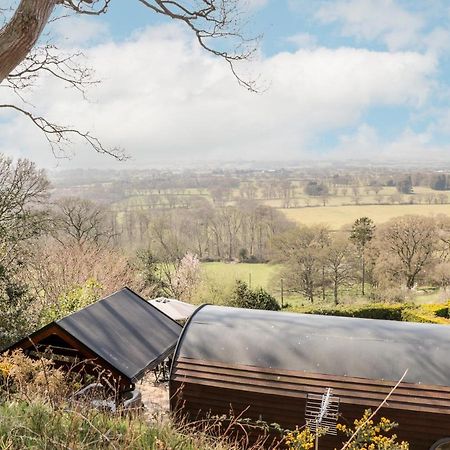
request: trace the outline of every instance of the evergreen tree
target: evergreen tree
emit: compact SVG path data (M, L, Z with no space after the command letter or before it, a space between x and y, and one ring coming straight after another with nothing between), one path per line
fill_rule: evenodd
M362 269L362 295L365 295L365 278L366 272L365 257L365 253L366 247L373 237L374 236L375 226L373 222L369 217L363 217L356 220L353 225L351 230L350 239L356 246L360 254Z

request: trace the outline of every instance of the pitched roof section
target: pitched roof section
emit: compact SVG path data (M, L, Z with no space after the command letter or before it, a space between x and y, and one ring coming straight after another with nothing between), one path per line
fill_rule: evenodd
M128 288L125 288L95 303L56 322L63 329L132 381L136 381L148 370L154 367L161 361L174 349L182 328L179 324L150 304Z
M167 298L163 297L159 297L149 301L153 306L170 317L174 320L186 320L193 314L197 307L188 303L186 303L176 299Z
M450 360L448 356L450 341L450 326L376 320L239 309L207 305L198 309L187 324L179 341L175 359L179 357L215 362L298 371L330 375L356 377L377 380L398 381L405 371L409 369L404 382L432 385L450 386Z

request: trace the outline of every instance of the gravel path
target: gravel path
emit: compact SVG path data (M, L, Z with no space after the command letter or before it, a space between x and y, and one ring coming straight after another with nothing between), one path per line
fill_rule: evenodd
M137 384L137 388L141 391L142 396L142 400L150 417L161 416L167 415L169 411L169 393L168 382L164 383L156 382L155 377L153 373L149 373L142 381Z

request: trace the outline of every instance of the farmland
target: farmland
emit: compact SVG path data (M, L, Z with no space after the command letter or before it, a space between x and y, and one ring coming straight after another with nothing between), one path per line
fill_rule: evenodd
M424 204L386 205L377 205L359 204L361 205L329 206L318 206L312 207L283 209L282 211L289 220L306 225L321 224L326 224L335 230L352 223L358 218L364 216L370 217L376 223L382 223L391 219L402 215L417 214L429 216L435 216L441 214L450 215L450 204Z

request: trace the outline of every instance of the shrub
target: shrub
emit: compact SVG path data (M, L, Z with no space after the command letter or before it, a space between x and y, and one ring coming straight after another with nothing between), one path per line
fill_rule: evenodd
M0 356L0 384L3 398L18 400L27 400L31 398L54 401L65 397L71 390L69 379L61 370L55 367L53 361L43 358L35 360L25 356L21 350L16 350L11 353L7 352Z
M63 405L53 406L47 403L34 400L30 402L5 402L0 405L0 448L9 449L68 449L87 450L102 449L145 450L149 449L160 450L178 449L193 450L238 450L242 446L229 444L223 436L211 437L203 432L195 432L184 427L179 428L170 421L162 419L149 423L144 416L129 416L113 415L95 410L67 408Z
M349 305L342 305L331 307L317 307L313 306L297 308L291 308L292 311L308 314L313 314L339 316L401 321L425 323L444 324L450 324L449 311L449 306L440 304L430 305L422 305L418 306L409 304L387 304L379 303L360 306Z
M377 448L385 450L408 450L410 445L406 442L397 442L397 435L389 433L399 425L383 417L376 424L370 417L372 413L370 410L366 410L362 418L354 421L355 430L345 425L338 424L337 426L338 430L342 432L350 439L356 431L356 435L347 448L350 450L356 450L373 449ZM389 437L385 434L389 434Z
M13 274L8 271L0 264L0 349L14 342L32 330L36 324L35 318L37 315L34 310L34 298L31 296L27 286Z
M353 317L401 321L403 311L406 306L403 304L369 304L371 305L356 306L340 305L332 307L310 307L294 308L295 312L310 314L329 315L334 316Z
M251 309L261 309L266 310L279 311L280 307L275 298L262 288L255 290L250 289L245 282L238 280L236 284L229 303L229 306Z
M241 262L245 262L248 258L248 250L245 248L241 248L239 251L239 261Z
M315 433L311 432L309 428L305 428L301 431L297 428L293 431L289 431L286 435L284 441L288 450L313 450L316 438Z
M418 307L413 307L406 309L402 313L402 320L412 322L426 323L443 324L450 324L450 320L448 317L448 306L440 305L422 305Z
M102 287L96 280L91 278L86 281L83 285L79 285L72 288L60 296L56 304L50 304L45 307L41 313L41 321L43 325L66 316L83 308L97 301L102 296Z

